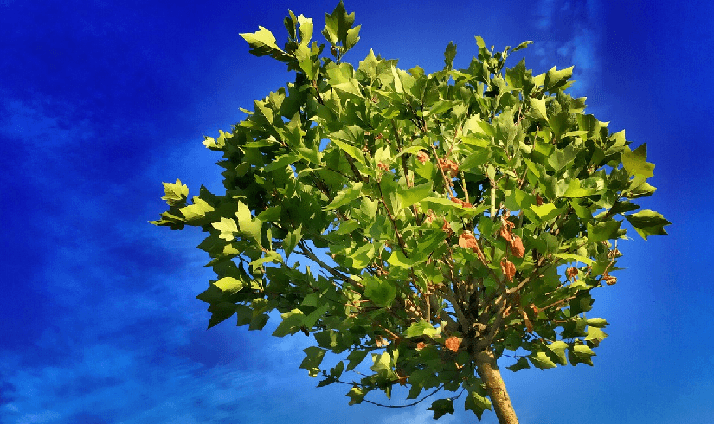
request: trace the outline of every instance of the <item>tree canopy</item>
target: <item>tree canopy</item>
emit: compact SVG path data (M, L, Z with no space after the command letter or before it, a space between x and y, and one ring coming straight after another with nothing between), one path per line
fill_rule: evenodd
M197 298L209 304L209 327L232 317L251 330L262 330L274 310L282 317L273 335L280 337L301 333L316 339L299 366L320 379L319 386L340 382L349 383L350 404L362 403L374 389L390 396L395 383L409 388L408 398L420 400L440 389L458 393L431 404L435 418L454 411L454 401L465 393L464 407L479 417L494 406L500 422L517 422L495 361L507 353L516 358L511 371L532 367L547 369L562 365L592 364L593 351L605 337L606 319L586 316L593 304L592 289L617 283L612 274L621 255L616 245L631 225L641 237L665 234L666 219L653 210L640 210L634 199L655 193L648 181L655 167L646 161L646 144L633 148L623 131L610 133L606 123L585 112L585 100L564 92L572 83L572 67L534 75L522 61L507 69L506 58L531 42L496 51L476 36L478 54L464 70L452 67L457 47L451 42L444 52L444 69L427 75L419 66L406 71L371 51L356 67L342 58L359 40L359 28L341 3L325 17L324 44L313 40L313 20L290 11L284 22L289 38L281 49L267 28L242 35L255 56L268 56L285 64L295 79L255 103L247 118L216 138L206 137L203 145L224 155L220 161L225 194L214 194L204 187L189 201L188 187L179 180L163 184L168 208L154 224L179 229L194 225L209 234L198 247L207 252L216 278Z

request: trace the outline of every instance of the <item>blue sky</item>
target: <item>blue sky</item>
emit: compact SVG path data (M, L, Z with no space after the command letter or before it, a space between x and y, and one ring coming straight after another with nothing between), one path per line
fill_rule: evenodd
M204 303L195 299L213 277L204 266L206 255L194 247L203 239L199 231L174 232L147 224L163 211L161 182L182 179L195 193L201 184L221 193L218 156L201 145L203 135L213 136L244 117L238 107L247 107L288 80L284 66L251 55L238 33L255 31L262 24L284 39L282 20L289 9L313 18L317 33L335 2L247 1L238 2L38 1L0 0L0 157L4 161L0 181L4 198L0 213L5 242L2 246L3 294L0 298L0 423L360 423L433 422L429 402L408 409L386 409L366 404L349 407L345 387L314 388L317 381L298 368L309 340L302 335L277 340L268 331L250 333L228 321L207 331L208 314ZM452 40L458 47L456 67L464 67L477 52L474 34L499 48L533 39L534 45L517 53L536 73L575 65L574 96L587 96L588 111L638 145L648 143L648 161L655 163L655 197L639 202L642 207L656 209L672 222L668 236L619 243L623 256L618 284L598 292L592 315L609 319L608 337L597 350L594 365L502 373L521 422L644 423L713 422L713 304L713 192L713 6L712 2L596 1L470 2L346 1L361 27L361 41L345 59L357 64L371 49L407 69L419 65L429 72L442 68L444 47ZM442 423L476 422L457 400L455 415L443 417ZM494 415L486 414L483 423L497 423Z

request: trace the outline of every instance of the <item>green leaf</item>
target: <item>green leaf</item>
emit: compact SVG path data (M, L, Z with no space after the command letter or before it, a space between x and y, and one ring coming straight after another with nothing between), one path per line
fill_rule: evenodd
M365 160L360 149L359 149L352 144L348 144L348 142L356 144L362 143L362 135L356 134L357 131L363 132L359 127L350 126L333 134L333 137L331 138L331 142L335 143L339 148L349 154L354 159L363 165Z
M403 335L408 338L418 337L424 335L431 337L435 336L437 334L437 330L433 326L431 323L425 320L421 320L412 324L407 328Z
M391 356L389 352L385 351L380 354L372 354L373 365L369 368L378 374L385 376L390 376L393 372L391 361Z
M180 209L180 211L187 221L188 222L204 217L206 213L214 211L215 209L205 201L196 195L193 199L193 204L187 206Z
M632 152L626 145L621 155L622 162L625 169L626 169L630 176L641 175L647 178L653 177L653 171L656 165L646 162L646 144L643 144Z
M358 36L361 26L362 25L358 25L358 26L352 28L347 31L346 38L345 47L346 45L346 50L348 50L355 46L360 39L359 34Z
M445 52L444 51L445 63L445 69L450 70L453 68L453 61L456 55L456 45L451 41L447 46Z
M468 155L459 166L459 169L465 171L475 170L487 162L491 155L490 149L480 149ZM464 137L463 141L468 138L470 137Z
M478 417L478 420L480 420L482 415L485 410L491 410L492 406L491 401L487 398L481 395L476 392L470 391L466 399L465 404L465 410L472 410L474 414Z
M539 351L528 357L535 367L541 369L546 369L555 368L556 364L549 358L545 352Z
M391 266L408 269L414 266L417 262L417 261L406 258L404 254L400 251L393 251L387 261Z
M428 409L434 411L434 419L436 420L446 414L454 414L453 398L449 398L447 399L441 399L434 401Z
M597 355L586 345L574 345L569 351L569 361L573 366L579 363L583 363L591 366L593 365L591 357Z
M555 217L559 214L559 211L553 203L545 203L541 205L530 205L530 209L538 215L540 219L545 220L545 221L551 219Z
M365 287L365 296L378 306L389 306L395 298L396 294L396 288L391 282L368 275L362 280Z
M299 225L299 227L289 232L283 242L283 246L287 260L290 255L295 247L301 239L302 235L301 231L303 227Z
M511 52L514 52L525 48L534 42L531 41L526 41L519 44L519 45L511 50Z
M588 326L588 335L583 339L586 341L596 341L598 342L609 336L605 333L599 328L595 326Z
M220 222L215 222L211 224L214 228L220 231L222 233L218 236L226 241L230 241L234 240L235 236L238 232L238 229L236 223L233 219L222 217Z
M333 88L353 95L357 97L362 97L362 96L358 82L353 76L353 71L351 65L347 63L342 63L338 64L332 64L327 67L328 82Z
M243 305L236 305L237 322L237 326L248 325L252 321L253 317L253 310L249 306Z
M549 120L548 119L546 108L546 99L540 99L530 98L529 101L531 108L537 111L539 117L545 120Z
M238 34L249 43L250 47L249 52L257 56L270 55L276 58L287 56L276 44L276 40L271 31L259 25L259 31L252 33L244 33Z
M298 20L299 26L300 40L300 44L306 46L308 45L312 37L313 31L313 23L311 18L307 18L302 15L299 15Z
M398 194L402 201L403 206L407 207L419 202L428 196L433 193L433 186L432 182L431 182L418 185L406 190L401 190Z
M214 285L215 285L224 292L232 294L237 292L246 286L246 282L230 277L224 277L215 282Z
M261 239L261 227L262 223L259 219L254 220L251 215L251 212L247 206L239 200L237 210L235 214L237 218L241 232L260 243Z
M529 369L530 367L529 362L526 357L520 357L516 363L510 366L505 367L514 372L518 371L522 369Z
M264 167L264 171L269 172L278 169L283 169L287 166L299 160L301 158L297 155L293 154L287 154L276 158L273 162L269 164Z
M638 182L638 184L631 184L630 186L625 194L627 198L633 198L651 196L656 190L656 188L645 182L641 181L634 181L634 183Z
M176 183L163 183L165 195L161 198L164 200L171 206L177 206L183 204L186 200L189 191L187 185L181 183L180 179L177 179Z
M552 89L559 88L567 88L563 86L565 86L567 82L571 77L574 66L562 69L558 71L555 67L551 68L547 73L544 79L544 87L545 91L555 91Z
M311 377L316 377L319 373L320 369L318 368L322 362L325 355L326 351L318 347L314 346L311 346L303 350L305 351L306 356L300 365L299 368L308 370Z
M619 231L621 223L620 221L609 221L605 222L599 222L595 224L588 223L588 241L593 242L597 242L616 239L619 237Z
M302 311L296 308L289 312L283 313L281 315L282 320L281 322L273 333L273 336L278 337L283 337L289 334L292 334L300 330L300 328L303 324L305 316Z
M347 395L351 398L349 405L360 404L367 393L364 389L357 387L353 387L349 392Z
M632 225L639 235L646 240L649 235L668 235L664 228L666 225L670 225L672 223L667 220L659 213L648 209L646 209L631 215L627 215L626 218Z
M219 302L210 304L207 310L211 313L211 315L207 329L210 328L224 321L232 316L235 312L235 304L231 302Z
M565 351L568 347L568 344L560 340L552 343L548 346L549 350L558 358L558 362L562 365L567 365L568 362Z
M351 28L355 19L355 12L348 14L346 11L342 0L341 0L331 14L325 14L325 26L322 32L327 41L333 45L340 43L349 48L353 46L348 46L348 32ZM357 32L354 36L357 36Z
M587 319L587 324L592 327L602 328L607 326L608 324L607 320L606 320L602 318L594 318L590 319Z
M256 219L262 222L278 222L281 218L281 206L272 206L265 210L258 215Z
M345 369L349 371L355 369L364 359L367 355L368 351L362 350L353 350L347 357L349 363Z
M548 158L548 163L557 173L569 164L573 163L577 155L577 150L571 144L562 149L555 149Z
M583 188L580 183L580 180L576 179L571 179L568 187L560 197L585 197L590 196L596 194L594 189L588 188Z
M554 254L555 257L566 260L572 261L576 261L585 263L591 266L594 262L595 261L590 258L582 255L566 253L557 253L559 254Z
M357 183L352 183L352 185L343 190L340 191L330 204L325 207L324 210L334 210L342 206L347 204L356 199L360 197L362 193L363 183L359 182Z
M346 221L341 222L339 226L332 234L340 235L344 235L349 234L355 230L361 227L361 223L357 221L352 220Z

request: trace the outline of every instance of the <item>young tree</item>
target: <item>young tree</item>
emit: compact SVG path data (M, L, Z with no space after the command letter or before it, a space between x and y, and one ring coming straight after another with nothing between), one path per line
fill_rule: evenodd
M668 221L655 211L641 209L632 200L656 191L647 181L655 166L645 161L646 145L632 150L623 132L608 133L607 124L584 112L585 98L573 98L564 91L571 83L572 67L533 76L522 61L512 68L504 68L508 55L527 46L528 42L496 52L476 36L479 53L466 69L453 69L456 45L447 45L444 69L428 75L419 66L407 71L371 52L356 67L340 59L357 43L359 28L341 2L327 18L322 33L328 44L312 42L313 20L290 12L284 22L289 36L282 50L268 29L240 35L250 44L252 54L282 61L295 76L294 82L254 102L254 111L230 131L203 141L210 150L221 151L225 193L217 196L204 188L188 203L188 187L180 182L163 184L168 208L154 224L181 230L186 225L200 227L209 234L198 247L206 251L217 277L197 298L209 304L209 327L236 315L238 324L255 331L264 327L271 311L280 311L281 321L273 334L279 337L301 332L316 338L300 366L321 379L319 386L350 381L350 404L362 403L369 392L379 389L389 396L395 383L409 388L408 399L422 399L442 388L460 395L432 402L435 419L453 411L453 402L466 391L465 406L480 418L485 410L494 408L501 424L518 422L496 362L508 350L518 359L507 369L552 368L561 365L592 364L593 349L605 338L606 319L585 317L592 305L591 289L616 284L617 239L625 239L627 221L642 237L663 234ZM365 361L368 372L351 373Z

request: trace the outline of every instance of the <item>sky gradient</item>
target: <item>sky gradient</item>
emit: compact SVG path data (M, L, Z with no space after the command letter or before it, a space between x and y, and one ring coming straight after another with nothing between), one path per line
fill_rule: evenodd
M0 185L5 196L0 212L3 232L0 313L0 423L370 423L433 422L429 399L414 408L388 409L365 404L348 407L347 386L315 387L317 381L298 368L310 340L301 334L280 339L270 336L278 321L272 318L264 332L249 332L228 320L208 331L206 304L195 299L212 277L205 253L194 247L204 238L199 230L171 231L149 225L165 210L162 183L181 179L195 195L202 183L215 193L223 193L217 155L202 146L203 135L214 136L245 117L240 111L290 80L284 66L268 58L253 57L238 34L268 27L282 46L287 9L314 19L314 39L337 2L317 1L168 2L110 1L105 2L0 0L0 157L4 162ZM587 110L638 146L647 142L649 162L655 163L655 196L637 201L642 207L657 210L672 222L668 236L622 242L617 285L593 291L596 301L590 316L608 319L607 338L596 351L594 365L502 373L521 423L708 423L714 420L713 303L714 295L713 2L596 1L470 2L346 1L346 10L355 12L361 40L345 59L357 65L371 49L406 69L419 65L429 73L442 69L444 48L451 40L457 44L456 68L465 67L476 53L475 34L497 49L531 39L535 44L514 54L510 67L523 57L534 74L575 65L572 96L587 97ZM454 413L436 422L449 424L478 421L456 401ZM367 399L399 405L404 399L371 393ZM491 424L498 420L488 411L481 422Z

